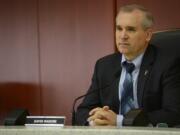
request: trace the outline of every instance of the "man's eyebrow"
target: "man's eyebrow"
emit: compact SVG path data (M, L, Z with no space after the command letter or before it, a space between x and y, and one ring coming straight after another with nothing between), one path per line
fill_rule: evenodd
M135 26L126 26L126 28L135 28Z
M127 26L126 29L135 30L136 28L137 27L131 26Z
M116 25L116 28L121 28L121 26L120 25Z

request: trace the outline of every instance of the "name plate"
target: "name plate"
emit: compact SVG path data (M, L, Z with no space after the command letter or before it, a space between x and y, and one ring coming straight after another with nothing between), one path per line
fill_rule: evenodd
M27 115L26 120L25 126L58 126L63 127L65 124L65 116L28 116Z

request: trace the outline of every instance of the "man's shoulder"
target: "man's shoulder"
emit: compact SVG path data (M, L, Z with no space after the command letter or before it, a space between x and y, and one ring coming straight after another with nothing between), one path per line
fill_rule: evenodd
M121 54L119 53L112 53L114 54L110 54L103 57L97 60L95 68L99 75L101 76L101 75L105 78L110 78L120 70L121 64Z
M121 60L121 54L117 52L118 53L113 53L105 56L98 59L97 62L103 63L106 62L110 62L118 60Z
M105 71L106 73L107 69L109 73L112 69L112 72L116 71L117 68L117 70L119 69L121 64L120 65L121 61L121 54L119 53L113 53L115 54L110 54L103 57L97 60L96 64L96 68L100 69L101 71L99 72L103 72Z

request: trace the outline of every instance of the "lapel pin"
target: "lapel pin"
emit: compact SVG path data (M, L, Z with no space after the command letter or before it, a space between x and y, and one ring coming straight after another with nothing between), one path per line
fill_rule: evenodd
M144 73L145 77L148 73L148 70L147 69Z

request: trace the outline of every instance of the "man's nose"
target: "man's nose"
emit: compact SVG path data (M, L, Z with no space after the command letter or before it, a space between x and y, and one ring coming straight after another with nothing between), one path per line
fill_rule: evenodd
M127 39L128 37L127 31L125 30L124 29L121 33L121 38L123 39Z

